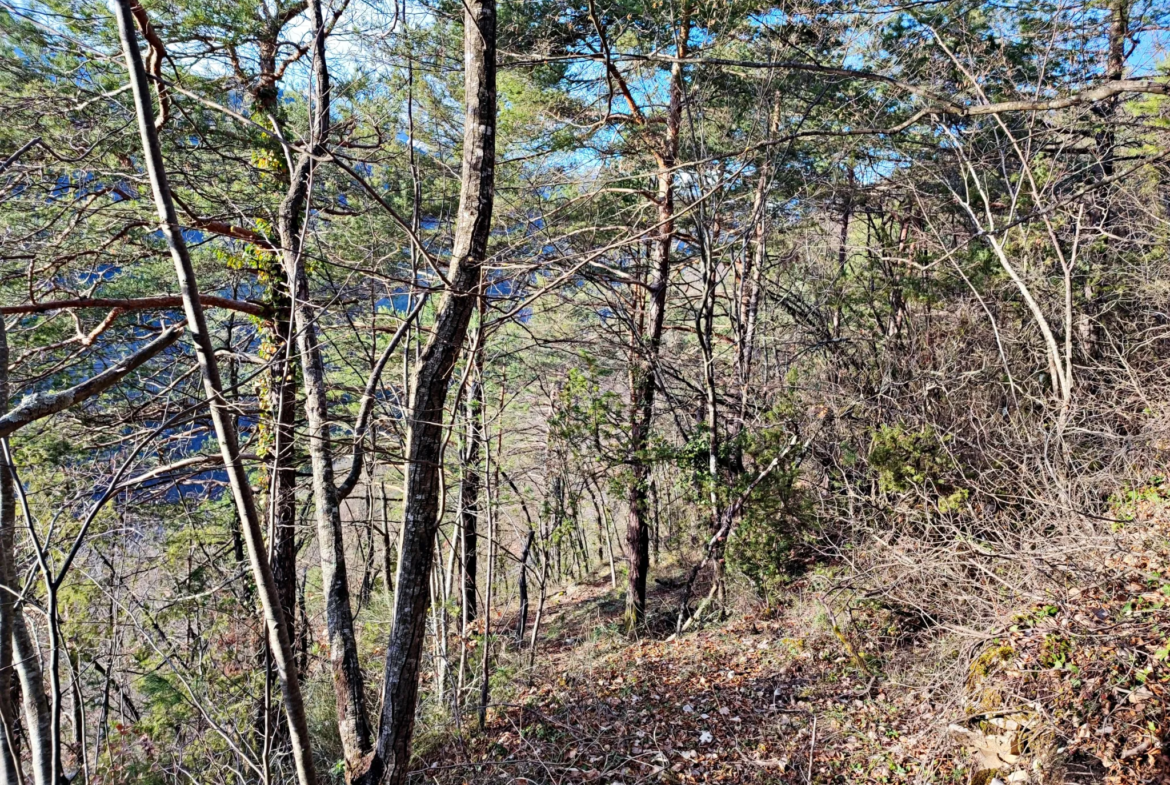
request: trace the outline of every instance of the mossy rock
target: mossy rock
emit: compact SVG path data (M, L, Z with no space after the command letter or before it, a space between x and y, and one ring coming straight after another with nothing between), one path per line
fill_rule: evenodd
M999 673L1012 661L1016 654L1012 647L1004 644L999 644L988 649L973 661L969 669L967 684L968 691L971 701L968 705L967 712L970 717L996 711L1002 708L1004 701L1002 693L994 686L994 676Z
M975 659L970 667L968 684L972 684L982 680L997 672L1015 656L1015 651L1010 645L1001 644L990 648Z
M989 785L992 781L999 773L1000 769L987 769L974 773L969 781L971 785Z

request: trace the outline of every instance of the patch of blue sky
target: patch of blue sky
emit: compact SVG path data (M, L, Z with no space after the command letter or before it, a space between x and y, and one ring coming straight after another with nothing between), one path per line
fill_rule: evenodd
M514 282L509 279L502 279L489 282L485 290L485 295L489 300L494 299L502 299L509 298L513 293Z
M413 299L411 294L402 289L394 291L389 297L384 297L376 301L375 305L378 310L404 314L409 312L413 304Z
M1144 78L1165 77L1170 75L1170 29L1158 29L1149 31L1140 37L1130 53L1126 63L1127 75L1132 78Z
M101 264L91 270L78 273L77 278L78 283L83 286L89 286L95 283L113 280L122 270L121 265L109 264Z

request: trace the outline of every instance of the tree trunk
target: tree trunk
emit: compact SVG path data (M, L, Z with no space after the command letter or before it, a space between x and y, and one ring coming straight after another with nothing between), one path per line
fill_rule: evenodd
M277 309L275 326L278 356L274 359L270 373L270 390L274 429L273 470L269 503L271 548L273 553L272 567L280 604L285 618L290 623L290 637L296 616L296 547L295 540L297 515L294 431L296 420L296 382L287 352L290 348L289 321L291 315L287 306Z
M264 255L262 263L270 280L266 294L272 314L271 332L275 349L268 372L268 404L273 438L272 463L268 501L269 540L273 573L281 606L295 652L298 646L297 620L296 525L297 520L295 427L297 386L292 361L293 342L292 287L279 255L273 253ZM283 136L287 132L280 106L276 57L283 28L281 23L263 27L256 42L258 71L250 91L255 104ZM279 733L278 710L267 696L258 715L257 735L263 738L265 752L270 751L274 741L287 747L287 739L272 739L273 732ZM276 680L270 654L265 650L266 684ZM287 194L292 171L282 167L279 183ZM268 152L279 154L273 144Z
M329 432L325 370L301 242L301 236L315 160L326 153L330 111L330 83L325 54L325 35L320 2L312 0L309 5L314 25L315 112L312 123L312 153L302 155L296 163L287 195L281 206L278 221L285 270L293 288L293 308L304 389L318 543L326 605L326 624L340 738L348 777L363 770L371 745L372 732L365 704L364 681L357 650L346 562L340 503L334 477L333 456Z
M296 538L297 507L296 496L295 433L296 417L296 383L290 358L291 342L290 328L291 306L287 291L280 290L274 285L270 288L271 298L276 304L273 326L276 348L269 372L269 403L273 437L272 462L268 503L269 541L271 552L271 563L278 601L289 629L290 642L296 650L297 589ZM262 748L268 752L273 746L286 747L288 740L278 721L278 708L268 697L267 685L258 715L257 734L262 740ZM266 685L275 683L277 678L269 649L265 646Z
M488 560L484 599L480 697L478 709L478 727L481 732L485 729L487 710L490 698L491 632L491 615L495 575L496 555L496 545L498 534L493 491L498 492L498 485L488 482L488 499L486 504L488 529L487 546L487 556ZM486 460L490 463L490 448L484 452ZM491 476L485 471L486 476Z
M25 724L32 767L34 785L49 785L52 781L52 769L51 714L44 688L43 672L41 666L41 653L30 634L20 606L15 609L13 620L14 663L21 689ZM8 489L12 488L10 471L3 471L9 476ZM16 525L14 514L12 524Z
M199 295L196 277L175 209L164 167L144 68L133 24L129 0L116 0L115 6L120 38L133 92L145 163L163 233L175 266L189 327L195 342L211 416L248 549L248 555L282 687L294 759L300 785L315 785L317 780L311 750L303 701L288 632L269 562L250 484L240 456L237 434L226 406L214 350Z
M482 406L482 349L477 346L474 361L476 365L466 406L466 421L467 433L462 465L463 471L460 490L460 536L463 582L462 589L463 623L466 628L477 616L477 562L478 551L477 528L479 508L479 496L481 480L478 465L482 440L481 426Z
M1084 254L1086 262L1078 275L1083 303L1077 318L1076 330L1080 350L1086 364L1096 364L1100 358L1102 329L1098 321L1102 309L1095 279L1099 270L1109 265L1111 260L1107 259L1094 264L1094 253ZM1096 174L1101 180L1108 181L1116 175L1118 111L1122 104L1120 97L1114 95L1093 109L1102 123L1095 140L1098 160ZM1130 0L1111 0L1106 61L1106 78L1111 81L1124 79L1130 10ZM1116 236L1125 237L1126 233L1116 220L1116 207L1113 203L1118 190L1115 186L1107 185L1098 190L1091 214L1093 223L1101 227L1107 241L1106 248L1116 247Z
M440 473L444 407L453 369L477 301L482 262L486 256L494 194L496 99L496 0L468 0L464 5L465 87L466 112L460 201L446 291L438 308L432 332L414 368L407 415L404 516L395 598L394 621L386 653L382 718L376 750L369 772L369 781L400 785L406 781L418 688L419 661L426 625L429 575L439 517Z
M528 580L527 572L530 553L535 536L535 530L529 529L520 559L520 566L518 582L519 608L517 627L517 646L523 646L529 609Z
M383 546L384 590L386 600L389 605L394 593L394 584L396 557L389 526L389 500L386 492L385 481L379 484L380 492L381 522L382 526L381 530Z
M629 568L625 623L631 632L644 621L649 560L650 525L647 486L650 476L650 466L647 455L656 387L656 369L663 329L674 232L674 169L678 152L682 102L682 59L686 57L689 22L685 18L678 33L677 58L671 69L665 133L656 156L657 166L657 225L650 249L651 262L648 312L642 334L631 348L630 375L630 433L629 450L630 480L627 486Z
M536 645L540 629L547 597L547 588L549 569L548 536L542 536L543 543L540 550L541 560L541 568L538 603L529 643L529 669L533 668L536 656Z
M17 735L19 724L11 701L14 694L13 667L13 644L20 611L15 602L20 590L15 578L15 501L12 474L4 467L0 467L0 720L3 724L0 735L0 785L16 785L23 781ZM4 320L0 317L0 412L7 412L9 405L9 381L8 377L9 353ZM34 771L39 772L38 757L33 755ZM41 691L40 678L37 674L37 692ZM33 720L30 725L38 724Z
M745 427L754 354L754 346L760 296L760 283L763 267L767 259L768 206L767 198L771 175L771 158L765 157L761 162L756 192L752 208L753 238L751 253L745 253L740 283L736 349L736 364L740 393L737 433ZM779 127L779 100L772 111L769 128L770 134L775 134ZM742 459L736 450L736 471L742 470Z
M720 518L718 489L720 485L719 456L721 450L718 423L718 399L715 372L714 334L715 302L717 296L718 270L710 245L705 242L702 249L703 261L704 293L696 326L700 339L703 360L706 425L708 441L707 458L709 512L712 532L717 529ZM725 607L726 586L724 564L724 549L722 543L713 561L713 589L722 614ZM705 236L700 228L700 237Z

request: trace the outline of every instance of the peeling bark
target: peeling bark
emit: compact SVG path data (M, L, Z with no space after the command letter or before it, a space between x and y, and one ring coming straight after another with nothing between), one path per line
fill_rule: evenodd
M674 236L674 171L678 152L682 110L682 62L686 55L690 25L685 15L678 32L677 57L672 65L669 83L669 103L665 120L665 133L655 154L657 166L655 201L658 221L650 247L650 273L648 310L641 334L634 337L631 347L630 372L630 430L629 453L630 479L627 485L629 568L625 621L627 629L632 630L644 621L647 580L649 569L650 520L648 500L650 465L646 455L653 413L656 388L656 368L661 344L671 263L671 248Z

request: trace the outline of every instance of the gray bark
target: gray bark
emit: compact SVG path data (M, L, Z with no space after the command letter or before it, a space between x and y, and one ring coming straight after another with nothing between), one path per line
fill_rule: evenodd
M314 0L308 4L314 27L315 110L311 127L312 149L298 158L278 219L284 266L293 290L293 311L303 380L318 543L326 604L326 624L338 723L348 777L362 770L371 747L372 732L365 703L364 682L357 650L348 577L339 497L335 483L329 425L325 369L305 264L301 237L316 157L325 155L330 119L330 82L325 55L325 32L320 3Z
M163 162L145 70L138 46L129 0L116 0L114 5L122 47L133 91L138 125L147 170L162 230L174 263L190 331L195 342L211 416L248 549L248 555L269 635L273 658L281 683L295 764L300 785L315 785L317 779L311 752L303 701L288 631L268 559L254 499L245 468L241 462L237 434L225 401L214 349L199 295L196 277L177 217Z
M13 671L13 644L15 617L19 610L15 605L15 598L19 588L16 583L14 565L15 533L15 501L11 474L0 467L0 722L4 723L0 737L0 785L15 785L22 781L19 750L17 742L18 723L12 702L14 692ZM8 369L9 355L4 320L0 317L0 411L8 408L9 391Z
M529 529L521 555L518 582L519 608L517 627L517 645L522 646L524 642L524 635L526 631L529 611L528 578L528 562L535 535L534 529Z
M462 554L462 603L464 628L476 618L478 609L477 602L478 535L477 530L479 510L480 476L478 463L482 439L481 432L482 386L478 377L472 380L472 387L468 394L466 413L467 434L463 460L460 494L460 542ZM474 362L480 363L482 356L478 346Z
M420 659L429 599L428 582L439 518L440 472L444 410L449 384L477 299L482 264L487 252L494 193L496 103L496 0L468 0L464 6L465 90L466 109L460 201L446 292L440 302L432 332L415 366L409 395L405 473L404 518L395 595L394 624L386 652L382 719L375 753L368 774L369 781L400 785L406 781L417 696Z
M480 694L478 713L478 727L481 732L485 729L487 712L490 698L491 629L491 612L495 575L497 532L496 522L498 485L498 476L493 483L489 481L486 487L487 495L485 507L487 514L487 571L484 598L483 628ZM491 448L485 444L485 477L491 478Z
M40 651L33 641L21 609L16 607L13 619L14 664L21 688L26 735L28 742L34 785L47 785L52 782L53 760L53 745L51 739L52 718L47 697L45 693ZM7 490L12 491L12 477L8 470L1 473L7 477ZM15 526L15 504L12 504L13 516L11 523Z

